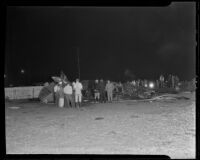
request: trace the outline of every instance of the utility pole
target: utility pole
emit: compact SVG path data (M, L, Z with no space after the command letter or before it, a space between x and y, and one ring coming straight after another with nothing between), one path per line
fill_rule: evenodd
M79 47L77 47L77 54L78 66L78 71L79 81L80 79L80 67L79 54Z

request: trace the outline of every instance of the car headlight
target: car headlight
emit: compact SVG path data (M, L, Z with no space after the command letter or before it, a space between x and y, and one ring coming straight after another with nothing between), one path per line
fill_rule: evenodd
M152 82L149 83L149 88L154 88L154 83Z

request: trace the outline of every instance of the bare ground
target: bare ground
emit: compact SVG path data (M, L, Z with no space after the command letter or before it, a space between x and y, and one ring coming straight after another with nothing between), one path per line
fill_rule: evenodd
M69 108L58 108L54 105L50 104L47 105L34 102L30 103L6 103L6 148L7 154L164 154L169 156L172 158L195 158L196 132L195 122L196 118L195 109L195 95L190 93L185 93L184 96L190 97L190 100L177 100L165 102L160 102L156 101L150 102L129 102L117 103L95 104L85 105L81 110ZM10 109L14 106L21 107L18 109Z

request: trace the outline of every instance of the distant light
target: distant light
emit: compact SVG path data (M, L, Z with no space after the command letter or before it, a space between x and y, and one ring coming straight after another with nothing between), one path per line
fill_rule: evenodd
M143 86L148 87L148 85L146 84Z
M21 72L23 75L25 71L22 69L21 68Z
M154 88L154 83L152 82L150 82L149 85L150 88Z
M4 78L8 77L6 75L6 74L4 74Z

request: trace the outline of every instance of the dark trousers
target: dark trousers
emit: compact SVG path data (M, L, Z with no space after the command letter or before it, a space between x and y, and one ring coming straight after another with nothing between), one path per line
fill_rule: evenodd
M100 91L100 101L102 102L106 102L106 92L104 91Z
M64 102L65 106L66 107L70 107L70 105L71 103L71 107L75 107L74 98L73 99L72 95L68 94L65 94L65 104Z
M160 87L163 88L164 86L164 82L162 81L160 81Z
M57 106L58 106L59 99L59 95L60 94L56 93L54 95L54 101Z

